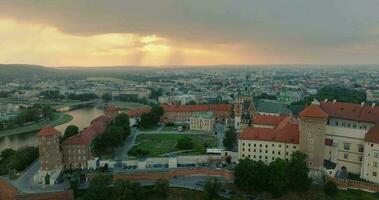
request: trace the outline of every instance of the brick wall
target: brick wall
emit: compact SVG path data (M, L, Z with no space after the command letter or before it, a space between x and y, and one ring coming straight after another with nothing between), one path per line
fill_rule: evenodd
M74 196L72 190L57 192L44 193L28 194L18 194L18 190L13 186L4 180L0 178L0 200L74 200Z
M339 179L334 177L326 176L326 180L328 180L332 181L336 184L338 188L343 189L348 189L348 188L352 189L356 189L368 191L375 192L379 192L379 184L363 182L362 181L348 180Z
M201 168L197 168L195 169L178 169L172 170L165 172L156 172L134 173L120 173L114 174L114 179L140 180L149 180L154 181L160 179L164 179L168 180L173 178L177 176L192 176L196 175L217 176L221 176L231 181L235 180L234 179L234 175L233 172L226 170L211 169Z
M0 178L0 200L11 200L15 199L17 193L17 189L8 183L4 180Z

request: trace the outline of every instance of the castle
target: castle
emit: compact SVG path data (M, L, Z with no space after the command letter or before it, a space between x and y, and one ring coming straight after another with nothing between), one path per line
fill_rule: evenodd
M238 155L239 159L248 158L269 163L277 158L288 159L292 152L296 150L300 150L307 155L307 163L310 169L310 175L314 177L319 177L323 173L342 178L346 178L348 173L359 174L361 178L374 182L379 183L379 107L375 107L375 104L370 105L360 104L344 103L333 101L327 101L319 102L315 100L312 104L306 108L300 113L298 118L290 116L285 117L281 116L255 116L252 121L252 126L246 127L239 136L238 143Z

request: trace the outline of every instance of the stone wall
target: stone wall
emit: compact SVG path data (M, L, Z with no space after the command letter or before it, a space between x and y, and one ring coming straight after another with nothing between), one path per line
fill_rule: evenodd
M357 189L372 192L379 192L379 184L370 183L359 181L351 180L347 180L339 179L334 177L326 176L326 180L328 181L332 181L336 184L338 188L343 189Z
M199 168L196 168L192 169L176 169L164 172L152 172L130 173L115 173L114 175L114 179L140 180L144 180L155 181L155 180L164 179L169 180L175 177L182 176L192 176L196 175L213 176L217 177L218 176L224 177L226 179L232 181L234 181L234 176L233 172L226 170L215 169Z

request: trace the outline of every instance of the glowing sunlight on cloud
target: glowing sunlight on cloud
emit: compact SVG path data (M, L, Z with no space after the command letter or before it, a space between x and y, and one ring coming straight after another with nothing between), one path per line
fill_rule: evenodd
M202 46L198 45L176 43L167 38L163 38L156 35L144 35L124 33L113 33L88 36L78 36L65 33L54 27L38 24L25 23L9 19L0 19L0 63L14 63L39 64L49 66L99 66L122 65L149 65L153 66L170 65L186 65L231 64L239 64L248 63L251 57L245 56L236 49L225 47L217 48L207 45Z

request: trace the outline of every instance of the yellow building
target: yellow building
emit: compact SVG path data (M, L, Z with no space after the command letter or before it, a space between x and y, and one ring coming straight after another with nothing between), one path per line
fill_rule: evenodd
M215 119L212 113L211 112L207 112L203 113L193 113L190 119L190 130L196 130L201 131L212 132L214 129L215 123Z

